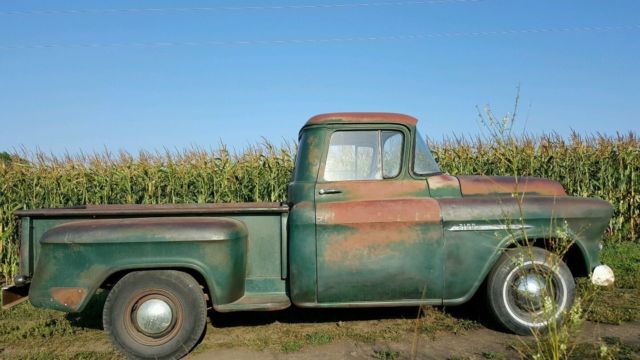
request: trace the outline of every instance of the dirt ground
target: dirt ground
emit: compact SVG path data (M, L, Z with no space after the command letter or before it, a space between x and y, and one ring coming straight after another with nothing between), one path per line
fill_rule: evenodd
M519 337L501 329L485 316L475 313L476 307L453 308L453 313L439 309L426 314L419 325L414 327L416 309L377 309L373 311L362 309L348 309L323 311L295 309L289 313L237 314L226 315L214 322L214 327L209 325L204 340L188 358L197 360L214 359L365 359L501 359L522 358L517 349L533 341L532 337ZM626 351L615 354L612 358L640 359L640 321L632 321L616 325L588 322L583 323L577 343L590 344L612 343ZM269 345L269 340L289 336L294 332L335 334L333 327L340 326L364 335L371 331L371 336L360 339L347 336L335 337L325 343L309 341L292 351L283 351L281 344L275 347ZM255 332L262 334L264 343L256 349L255 341L246 341L247 337L256 337ZM431 325L437 325L433 331L427 331ZM247 345L237 340L243 338ZM582 354L573 358L583 358Z
M477 305L448 309L430 308L417 320L417 308L339 309L326 310L293 308L281 312L212 314L204 338L187 358L196 360L215 359L374 359L394 360L414 358L419 359L499 359L522 358L517 349L534 340L530 337L519 337L502 330L477 311ZM61 359L108 360L121 358L110 345L99 323L84 322L80 319L58 318L26 305L16 310L14 317L22 323L26 313L42 316L42 321L32 320L34 327L25 327L26 333L19 336L22 340L0 343L0 358L23 359ZM610 359L640 359L640 321L635 320L616 325L591 322L584 322L577 343L590 347L593 355L593 344L607 344L618 349ZM21 328L6 318L0 325L10 331ZM88 327L83 330L76 330L65 321ZM594 357L578 355L573 359Z
M426 307L418 318L418 308L326 309L302 309L293 307L282 311L225 313L211 312L205 335L187 359L381 359L388 360L411 359L510 359L523 357L518 351L533 344L533 337L518 337L499 328L491 319L481 303L472 302L463 306L447 308ZM0 313L0 359L116 360L122 358L112 348L102 328L99 304L80 314L65 314L49 310L36 309L25 303L8 312ZM570 359L596 358L600 346L606 345L612 350L601 359L640 359L640 320L637 316L637 291L629 294L615 292L616 299L633 313L616 325L586 321L578 337L569 342L579 344ZM527 351L528 358L536 352ZM624 318L608 317L612 320Z
M372 343L364 343L353 341L339 341L324 345L307 347L300 351L293 353L285 353L274 351L256 351L245 347L223 348L209 349L188 357L194 360L218 359L223 360L230 359L298 359L302 360L325 359L398 359L411 358L413 353L412 349L415 338L408 334L406 339L399 341L376 341ZM512 346L528 339L504 332L484 327L475 330L470 330L461 335L441 334L435 339L422 335L418 337L415 354L417 359L502 359L521 358L519 354ZM611 325L588 322L584 324L580 337L580 342L591 343L597 342L604 338L616 338L621 344L637 349L640 345L640 322L631 322L620 325ZM640 359L638 352L627 357L633 359Z

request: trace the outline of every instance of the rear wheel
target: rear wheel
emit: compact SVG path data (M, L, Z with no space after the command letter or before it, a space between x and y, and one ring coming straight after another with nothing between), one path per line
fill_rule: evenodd
M574 299L575 284L572 274L566 265L559 257L552 253L540 248L523 247L506 251L497 262L489 275L487 283L487 295L489 308L498 322L508 329L520 335L530 335L534 331L545 332L549 324L560 321L562 315L571 309Z
M140 359L177 359L187 354L195 345L203 333L206 322L206 302L199 284L193 277L183 272L162 270L133 272L126 275L115 285L108 295L103 312L103 321L105 330L116 348L129 358Z

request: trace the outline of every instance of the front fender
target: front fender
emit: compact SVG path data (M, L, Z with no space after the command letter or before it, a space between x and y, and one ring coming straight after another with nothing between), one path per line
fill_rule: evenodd
M445 241L445 295L443 301L446 305L453 305L465 302L475 293L501 254L515 242L522 242L525 237L531 240L565 237L569 240L573 240L579 249L588 272L599 263L599 242L611 217L612 209L610 204L603 200L570 197L532 196L525 196L520 203L515 197L488 197L439 199L442 211Z
M123 270L159 268L186 268L200 273L207 283L213 303L227 303L235 301L244 294L247 244L247 230L245 224L232 218L202 217L157 217L147 218L84 220L62 224L47 231L40 240L41 248L29 294L33 306L46 307L68 312L82 311L93 294L110 275Z

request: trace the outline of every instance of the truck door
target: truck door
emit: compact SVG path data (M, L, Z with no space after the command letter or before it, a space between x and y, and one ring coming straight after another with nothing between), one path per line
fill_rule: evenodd
M412 141L410 132L403 126L389 126L382 129L370 129L355 126L346 130L344 126L332 130L319 172L315 190L316 220L318 303L341 303L398 301L440 303L442 294L442 263L443 239L439 203L428 196L426 180L410 176L408 169Z

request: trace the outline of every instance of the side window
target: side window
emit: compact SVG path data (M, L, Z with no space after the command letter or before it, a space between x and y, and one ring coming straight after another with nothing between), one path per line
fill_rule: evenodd
M381 178L380 171L378 151L379 147L378 142L378 131L339 131L332 134L325 166L324 179L330 181L376 179Z
M398 176L400 172L401 166L403 142L403 136L401 132L395 131L382 131L381 136L383 144L383 178L392 178Z
M424 137L417 131L414 147L414 154L413 169L416 174L421 175L436 173L440 172L438 165L433 156L426 142Z
M331 181L356 180L370 180L394 177L399 174L401 166L403 135L398 131L337 131L332 134L326 160L325 168L323 176L324 180Z

